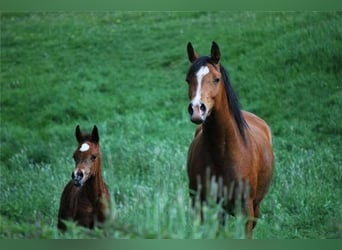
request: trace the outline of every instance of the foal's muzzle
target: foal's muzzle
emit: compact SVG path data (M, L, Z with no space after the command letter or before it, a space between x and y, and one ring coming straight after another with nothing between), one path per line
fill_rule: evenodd
M196 124L200 124L204 122L206 118L207 114L207 109L206 105L202 102L197 102L195 103L191 102L188 107L188 113L189 111L191 121Z
M75 172L72 172L72 178L74 182L74 185L78 187L82 185L82 180L84 175L82 171L77 171L75 175Z

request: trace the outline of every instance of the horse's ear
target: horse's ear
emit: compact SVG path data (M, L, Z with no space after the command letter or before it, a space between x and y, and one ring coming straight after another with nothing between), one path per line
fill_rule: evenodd
M187 45L187 51L189 60L192 64L198 57L198 54L195 52L191 43L190 41Z
M75 135L78 142L81 143L82 139L82 134L80 130L80 126L78 125L77 125L75 131Z
M92 132L92 133L91 137L93 142L98 143L99 141L99 136L98 129L96 125L94 125Z
M221 54L220 55L220 50L218 44L214 41L212 42L211 53L211 60L214 64L218 64L220 60Z

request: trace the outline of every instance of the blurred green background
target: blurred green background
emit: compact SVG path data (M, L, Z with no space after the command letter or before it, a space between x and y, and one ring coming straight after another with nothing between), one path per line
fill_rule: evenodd
M192 139L195 127L189 120L187 112L188 99L185 75L189 65L186 53L186 45L190 40L200 55L208 55L213 39L219 44L222 56L221 62L229 72L231 81L238 95L243 108L256 114L266 120L272 129L276 164L276 170L271 188L261 207L262 215L254 231L254 238L342 238L342 226L341 186L342 180L342 119L341 115L342 93L342 12L128 12L41 12L1 13L1 147L0 238L240 238L243 225L241 218L230 218L223 231L217 233L216 212L219 208L212 204L207 209L207 220L202 226L190 208L185 167L187 150ZM91 231L75 227L64 235L58 233L56 226L59 198L74 166L72 156L76 146L74 131L77 124L89 132L95 123L99 129L102 152L104 177L110 189L113 202L113 216L104 228Z

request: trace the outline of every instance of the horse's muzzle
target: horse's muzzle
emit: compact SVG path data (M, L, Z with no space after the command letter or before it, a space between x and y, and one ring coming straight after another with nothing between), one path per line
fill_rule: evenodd
M190 120L194 123L196 124L200 124L204 122L206 118L207 114L207 109L204 103L201 102L197 104L198 103L194 104L192 102L189 104L188 111L190 116Z

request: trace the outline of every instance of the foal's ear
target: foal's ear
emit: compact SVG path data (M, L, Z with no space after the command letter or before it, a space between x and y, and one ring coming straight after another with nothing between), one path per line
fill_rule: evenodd
M195 52L191 43L190 41L187 45L187 51L189 60L192 64L198 57L198 54Z
M212 42L211 53L211 60L214 64L218 64L220 60L221 54L220 55L220 50L218 44L214 41Z
M98 143L99 141L99 136L98 129L96 125L94 125L92 132L92 133L91 137L93 142Z
M78 125L77 124L75 131L75 135L78 142L81 143L82 141L82 134L80 130L80 126Z

